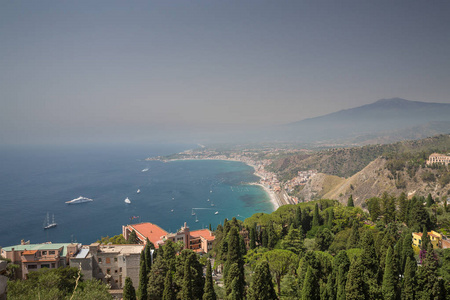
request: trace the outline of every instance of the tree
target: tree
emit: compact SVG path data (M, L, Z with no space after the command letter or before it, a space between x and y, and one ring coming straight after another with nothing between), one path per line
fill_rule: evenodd
M379 288L379 282L378 278L379 264L378 257L376 251L372 232L370 230L366 230L362 238L361 242L362 250L361 257L361 262L357 262L362 265L362 279L364 286L364 290L366 299L377 299L381 298L381 292Z
M314 209L312 224L313 227L318 226L320 226L320 218L318 205L316 202Z
M399 210L398 215L399 218L402 222L407 223L408 210L408 206L409 202L405 193L403 192L402 192L398 199Z
M167 272L164 284L164 288L162 300L175 300L176 298L172 280L172 276L170 272Z
M352 195L350 195L347 202L347 207L354 207L354 203Z
M315 273L311 267L310 265L307 270L303 285L302 294L302 300L319 300L320 298L320 291L315 274Z
M237 263L235 263L230 266L228 274L227 285L225 286L226 292L227 296L228 294L228 299L239 300L244 299L245 282L243 274L241 269Z
M127 241L128 244L136 244L137 242L137 236L135 231L133 230L129 235Z
M146 267L147 273L149 273L151 268L152 262L151 250L153 249L154 250L155 248L152 242L151 243L147 237L146 241L145 252L145 257Z
M128 277L126 277L125 281L125 285L123 291L123 300L136 300L136 294L135 289L133 286L132 280Z
M331 230L333 227L333 223L335 222L333 222L335 218L334 214L334 210L332 209L330 209L329 212L328 221L327 225Z
M381 214L380 199L376 197L374 197L367 200L366 200L370 216L373 222L376 222L378 218Z
M394 265L395 265L394 260L394 255L392 247L389 247L386 256L385 265L385 269L383 278L382 287L383 298L386 300L394 300L398 299L398 283L396 271Z
M317 247L320 251L324 251L328 250L329 247L333 241L333 235L331 231L327 228L325 228L320 230L319 230L316 235L315 240Z
M356 222L354 222L350 236L347 242L347 249L356 248L360 247L359 246L360 240L359 232L359 228Z
M148 284L147 294L149 300L160 300L162 297L164 289L164 284L168 268L163 256L158 254L152 266L152 269L149 275ZM162 246L158 251L163 248Z
M361 256L352 262L349 269L347 277L346 288L345 287L346 293L346 300L362 300L366 299L365 297L363 273L363 268Z
M426 255L422 262L422 267L418 271L418 284L421 288L418 292L419 299L441 299L442 295L441 287L437 272L438 266L438 261L432 246L429 242L426 252Z
M278 294L280 294L281 287L280 289L281 278L286 275L288 271L291 266L295 266L297 261L296 256L293 252L286 250L275 249L265 253L264 256L265 260L268 262L270 271L272 275L275 279L277 286Z
M435 202L430 193L429 193L426 200L426 205L427 207L431 207Z
M207 263L207 267L205 281L204 291L203 296L203 300L216 300L217 298L214 288L214 282L213 284L212 273L211 262L208 258Z
M298 206L297 205L296 210L295 216L294 223L295 228L299 228L302 224L302 211L300 206Z
M139 299L142 300L146 300L147 298L147 292L148 278L147 276L148 272L146 267L145 250L144 250L142 251L141 252L140 260L139 281L138 291Z
M249 245L250 249L255 249L256 247L256 234L255 225L253 225L250 229L250 241Z
M252 282L249 289L248 296L248 300L269 300L276 299L277 297L272 283L272 279L270 274L269 265L266 261L262 261L261 263L256 266L255 272L252 278Z
M416 277L417 263L415 259L410 257L411 256L407 256L404 270L403 283L401 293L401 299L404 300L414 300L415 298L415 288L417 285L416 281Z
M294 227L293 223L290 228L288 233L282 241L281 244L282 249L288 250L293 252L296 254L298 254L304 251L303 240L301 237L301 233L300 233L299 229L294 228ZM300 228L301 230L301 225Z
M189 300L194 299L193 294L192 282L193 280L193 275L191 270L190 261L189 259L186 259L184 267L184 275L182 288L181 292L182 298L183 299Z

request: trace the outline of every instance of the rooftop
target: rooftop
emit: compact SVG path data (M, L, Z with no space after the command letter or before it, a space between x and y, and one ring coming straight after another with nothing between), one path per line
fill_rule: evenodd
M215 237L212 233L212 232L207 229L200 229L202 230L197 230L190 232L190 235L193 237L202 237L209 241L213 241L215 238Z
M168 232L161 228L159 226L149 222L145 223L144 223L129 225L128 226L136 231L136 233L140 233L142 236L147 237L157 248L157 242L161 240L161 237L167 235Z
M140 254L142 250L143 250L145 246L143 245L123 244L119 244L117 245L101 245L99 248L100 251L104 253L112 253L131 254Z
M62 257L66 256L67 252L67 246L72 245L71 243L47 243L45 244L36 244L20 245L16 245L2 248L2 250L9 252L10 251L12 251L13 247L15 251L38 250L57 250L63 247L63 250L61 254Z

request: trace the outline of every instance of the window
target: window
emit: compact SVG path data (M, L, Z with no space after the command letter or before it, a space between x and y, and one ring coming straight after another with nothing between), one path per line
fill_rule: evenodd
M53 268L55 268L55 263L52 263L51 266Z
M114 262L117 262L118 260L116 256L114 259Z
M112 263L110 261L110 259L108 256L106 259L106 263L108 264Z
M28 265L27 268L30 269L37 269L37 265Z
M47 255L47 251L42 251L42 255Z
M50 264L41 264L41 268L50 268Z
M102 263L102 258L98 258L98 263Z
M49 251L49 255L54 255L55 253L54 249L53 251Z
M111 273L109 267L107 270L107 274L111 275L109 274Z
M119 272L122 272L122 267L120 267L119 270Z
M116 273L118 273L117 269L113 271L115 272L114 273L118 274Z

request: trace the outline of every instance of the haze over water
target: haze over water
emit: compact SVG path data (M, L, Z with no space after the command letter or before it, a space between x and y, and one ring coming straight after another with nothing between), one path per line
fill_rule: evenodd
M257 181L252 168L242 163L223 161L176 161L165 163L158 161L144 161L148 157L173 153L194 147L191 145L173 145L144 147L140 146L126 147L122 146L87 148L28 148L2 149L0 157L2 168L0 175L0 197L2 205L2 225L0 229L0 246L7 246L19 244L21 239L29 240L33 243L51 242L69 242L73 239L84 244L94 242L102 236L121 234L122 225L129 224L131 216L140 216L137 220L155 223L168 231L177 231L185 221L192 230L207 227L211 224L214 228L226 218L236 217L242 220L257 212L272 212L273 207L268 196L260 187L242 184ZM58 227L47 230L42 229L47 212L54 214ZM92 202L73 205L64 203L81 195L95 200ZM127 196L131 201L130 206L123 202ZM192 216L192 208L202 208L195 210L196 216ZM150 170L142 172L146 167Z

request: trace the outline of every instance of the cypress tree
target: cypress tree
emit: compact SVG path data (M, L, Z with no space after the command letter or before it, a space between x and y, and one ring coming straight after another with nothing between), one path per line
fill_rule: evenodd
M136 294L135 289L133 286L132 280L128 277L126 277L125 281L125 285L123 291L123 300L136 300Z
M152 266L152 270L149 274L148 283L147 295L149 300L160 300L162 297L164 289L164 284L168 268L162 254L158 254ZM159 251L162 247L157 250Z
M329 214L327 226L331 229L333 228L334 220L335 216L334 215L334 209L330 209L329 212Z
M207 262L207 266L205 282L203 298L201 299L206 300L216 300L217 298L214 288L214 282L213 284L212 273L211 262L208 258Z
M265 228L262 232L262 234L260 235L262 235L261 239L262 243L262 247L267 248L268 246L268 232L266 231L269 231Z
M359 230L358 226L356 222L354 222L350 236L347 242L347 249L356 248L360 247L359 246L360 241Z
M313 215L312 225L313 227L318 226L320 226L320 218L318 205L316 202Z
M417 263L415 259L410 257L411 256L407 256L404 271L403 281L401 293L401 300L414 300L415 298L415 287L417 286L416 279Z
M421 250L422 250L426 251L429 243L430 245L431 243L426 229L425 226L422 233L421 246Z
M430 193L429 193L426 200L426 205L427 207L431 207L435 202Z
M176 297L173 285L172 276L170 272L167 272L164 284L164 290L162 300L175 300L176 298Z
M383 278L382 287L383 298L386 300L396 300L398 297L398 286L397 278L394 265L395 265L393 256L394 255L392 247L389 247L386 256L385 265L385 269Z
M145 252L142 249L140 259L139 281L139 285L138 289L139 291L138 295L140 300L147 300L147 292L148 278L147 276L148 272L146 266Z
M259 264L258 264L253 275L252 280L248 293L248 300L268 300L277 299L276 293L273 286L272 282L272 278L270 273L269 266L267 261L263 261Z
M406 231L404 234L402 241L402 249L400 259L400 265L399 263L400 268L399 273L404 274L405 266L407 258L409 257L414 260L414 251L412 247L412 235L410 231Z
M227 258L225 263L224 272L224 279L225 289L228 296L231 293L232 285L234 279L237 278L242 285L242 291L245 284L244 281L244 262L242 257L241 244L240 240L241 238L238 232L236 227L232 227L229 233L228 238L229 245L228 249ZM232 271L233 267L238 270Z
M152 249L154 249L154 247L153 243L150 242L148 238L146 240L145 252L145 256L146 268L148 274L150 272L152 263L151 250ZM153 245L153 248L152 247Z
M249 245L250 249L255 249L256 247L256 234L255 225L250 228L250 241Z
M361 279L364 285L364 290L366 299L377 299L381 298L381 292L379 286L378 274L379 268L379 264L378 259L375 248L373 236L372 232L370 230L366 230L361 241L361 245L363 250L361 254L361 261L357 263L362 264L362 269L363 275Z
M292 224L286 237L282 240L281 245L282 249L286 250L290 250L296 254L298 254L304 251L303 240L300 233L298 229L294 228L293 224Z
M362 300L366 299L365 297L363 273L363 268L361 256L352 262L349 269L347 277L346 288L345 287L346 300Z
M296 208L296 212L294 220L294 224L296 228L297 228L302 225L302 211L300 206L297 206Z
M422 267L418 269L418 285L420 289L418 293L420 299L441 299L442 295L441 286L438 277L438 262L431 243L429 243L426 251L426 255L422 262Z
M271 221L268 226L268 243L267 247L270 249L273 249L278 241L278 238L276 233L273 227L273 222Z
M230 266L227 277L227 281L225 285L225 290L227 295L229 299L235 299L237 300L244 299L244 293L245 283L244 278L243 271L239 265L237 264L239 263L235 263Z
M184 267L184 275L182 288L181 293L182 299L189 300L194 299L193 294L193 290L192 285L193 277L190 263L190 259L186 259Z
M347 202L347 207L354 207L354 203L352 195L350 195Z
M302 294L302 300L319 300L320 298L320 287L317 283L317 279L316 278L315 273L311 267L310 265L307 270L303 285Z
M402 192L398 199L399 207L399 214L398 212L399 218L402 222L407 223L408 211L408 200L406 194L403 192Z

